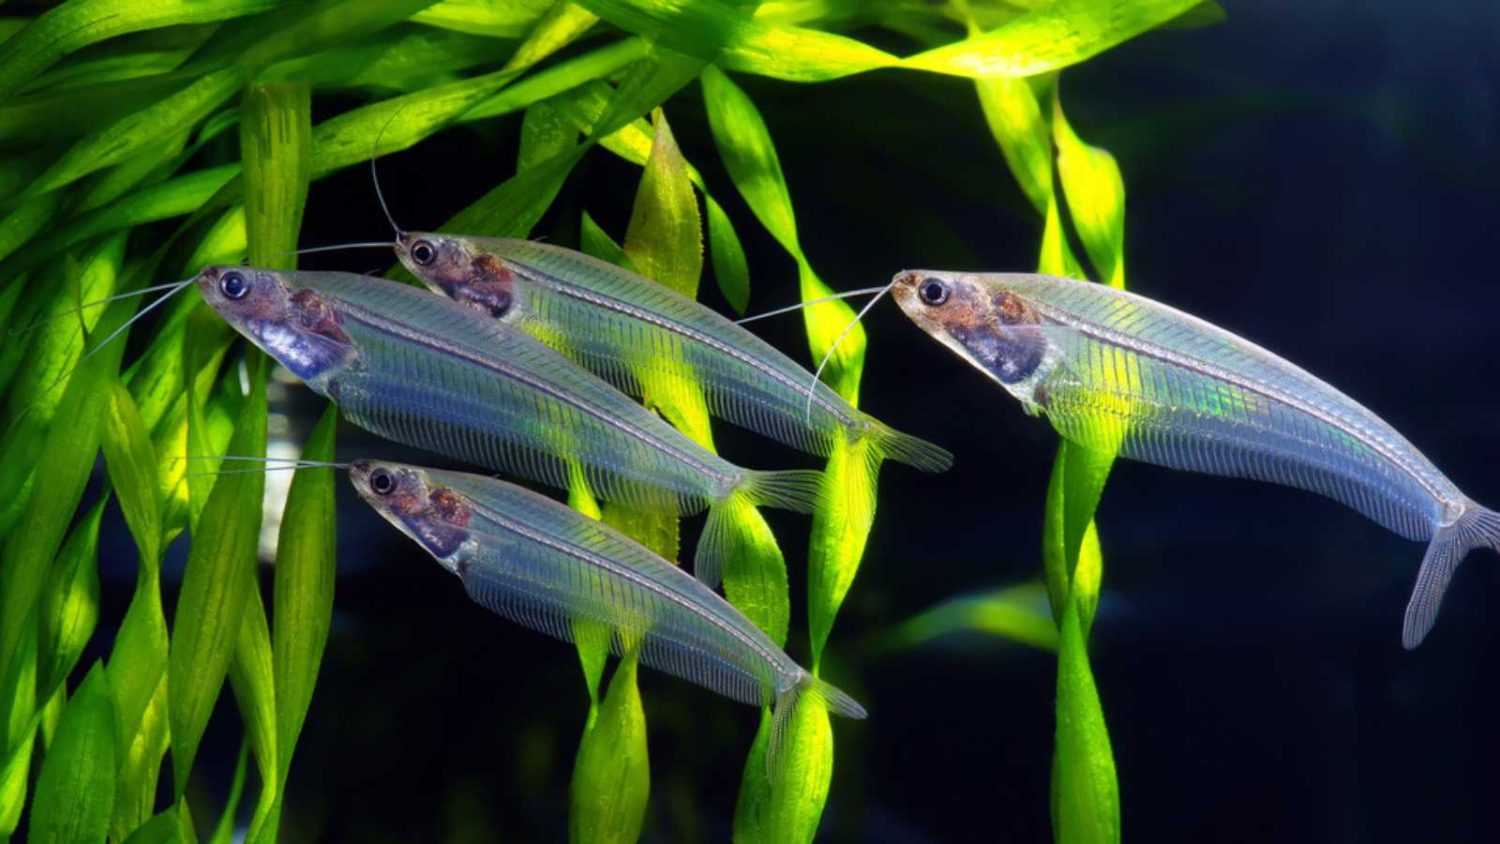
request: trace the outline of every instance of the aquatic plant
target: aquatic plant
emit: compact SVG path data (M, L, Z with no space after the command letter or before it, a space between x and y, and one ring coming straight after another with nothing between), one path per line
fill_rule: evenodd
M217 262L292 267L310 182L465 124L520 116L522 145L514 174L447 221L441 231L527 237L573 170L596 146L644 168L622 246L585 215L580 226L582 248L694 296L707 258L720 292L738 312L747 308L752 287L736 224L673 142L665 113L696 80L724 173L752 213L795 263L804 301L834 292L810 263L767 122L731 73L809 84L880 69L971 77L1004 157L1044 221L1040 266L1083 278L1068 235L1078 238L1098 280L1123 285L1123 186L1109 154L1081 143L1062 115L1056 73L1169 20L1209 20L1217 7L1194 0L1058 0L1052 4L846 2L331 0L285 5L265 0L71 0L30 17L0 18L0 328L16 332L0 351L6 425L0 479L0 839L24 829L30 841L230 839L244 792L254 786L247 839L276 840L289 773L330 627L335 565L332 468L298 468L282 515L269 607L255 577L265 475L221 464L223 455L265 455L268 360L232 344L233 333L190 292L162 302L148 340L117 338L142 300L122 295ZM1119 808L1107 733L1085 648L1103 567L1091 515L1109 468L1062 447L1047 499L1046 583L1060 637L1053 821L1059 841L1117 840ZM628 657L604 686L604 644L577 630L591 708L575 760L569 832L579 841L634 841L642 827L650 788L645 711ZM734 827L738 841L809 841L816 831L833 772L833 734L824 710L800 707L778 766L766 772L767 715L745 760ZM826 466L833 490L814 515L808 572L809 669L821 671L834 620L858 572L875 512L875 467L858 443L837 445ZM793 627L784 553L754 510L746 508L744 545L725 569L725 593L780 645ZM847 304L829 301L802 311L812 358L831 356L824 380L857 406L866 338ZM136 586L119 629L99 636L98 540L103 511L115 500L140 554ZM200 744L227 677L245 736L232 788L219 802L190 792ZM574 484L572 503L635 535L670 560L682 556L674 521L595 505L584 483ZM706 448L714 446L701 396L688 384L646 384L646 402ZM185 533L191 538L181 590L165 604L160 566L166 549ZM303 446L304 459L332 460L336 411L330 406ZM835 31L875 30L915 45L904 57ZM314 100L357 105L314 125ZM171 754L170 801L157 799L163 759ZM89 484L102 450L107 484ZM81 664L91 641L104 657Z

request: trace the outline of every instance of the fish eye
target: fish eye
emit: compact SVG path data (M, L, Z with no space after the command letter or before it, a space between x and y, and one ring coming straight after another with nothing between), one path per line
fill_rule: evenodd
M418 264L424 266L430 265L435 259L436 255L436 250L430 242L423 240L417 240L410 249L410 254L413 260Z
M222 295L231 300L241 300L246 296L251 286L240 272L231 271L224 274L221 279L219 286Z
M948 300L950 293L948 285L936 278L929 278L920 283L918 290L918 295L923 303L930 306L942 305Z
M397 486L395 477L388 471L383 469L375 469L369 477L369 485L372 491L379 495L383 496L391 494Z

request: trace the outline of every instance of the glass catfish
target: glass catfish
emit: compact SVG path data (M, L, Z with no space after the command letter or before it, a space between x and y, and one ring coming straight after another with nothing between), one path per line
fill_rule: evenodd
M528 240L400 232L395 251L403 264L433 290L556 345L589 369L624 390L640 395L643 372L701 387L711 414L803 451L827 456L837 436L852 442L869 437L872 460L893 459L926 471L943 471L951 465L951 455L936 445L894 430L857 409L789 357L714 310L642 276L574 250Z
M471 599L505 618L558 639L573 641L577 624L593 624L608 630L611 649L618 655L637 653L644 663L750 705L774 706L773 736L785 736L783 724L800 697L816 694L836 714L863 719L867 712L849 696L805 671L745 616L708 587L627 536L552 499L494 478L377 461L354 461L349 468L351 482L365 502L420 545L446 569L459 577Z
M808 512L820 493L821 475L814 471L759 472L739 467L700 447L651 412L534 339L449 300L419 289L377 278L337 272L288 272L236 267L210 267L195 277L204 298L229 324L277 360L312 389L336 402L345 418L383 437L565 489L579 471L595 496L641 510L686 515L709 510L696 555L695 572L712 586L742 536L740 508L762 505Z
M1125 457L1177 469L1262 480L1316 492L1341 502L1405 538L1430 542L1405 614L1403 644L1414 649L1432 628L1444 593L1458 564L1474 547L1500 548L1500 515L1471 501L1406 439L1376 415L1316 377L1264 349L1204 321L1138 295L1087 282L1029 274L988 274L917 270L896 275L891 293L912 321L1003 386L1029 413L1045 415L1062 437L1081 445L1113 449Z

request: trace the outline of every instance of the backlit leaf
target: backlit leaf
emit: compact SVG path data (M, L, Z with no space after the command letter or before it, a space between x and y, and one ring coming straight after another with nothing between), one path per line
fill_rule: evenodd
M851 443L841 438L835 440L825 471L825 494L814 512L809 556L809 630L814 670L819 666L836 616L858 571L875 515L878 468L869 458L870 440L861 440Z
M612 678L595 720L585 733L578 750L570 792L569 839L582 844L632 844L640 837L650 788L650 777L644 715L636 680L637 660L632 656L622 660Z
M280 798L280 785L273 658L269 627L257 580L252 572L241 625L229 671L231 684L245 728L246 739L256 760L262 786L250 828L249 840L259 841L263 832L274 841L274 830L265 827Z
M1106 150L1082 143L1066 119L1058 97L1054 97L1052 127L1057 149L1057 167L1069 214L1088 255L1101 280L1121 290L1124 286L1124 181L1114 157Z
M98 533L106 499L101 499L72 530L57 556L41 607L41 638L39 642L38 688L43 698L50 697L64 682L76 664L97 623L99 614Z
M21 520L28 526L7 536L4 548L5 566L0 571L0 677L5 677L27 627L34 622L34 614L52 562L71 517L83 493L99 447L103 409L109 395L108 384L114 379L124 343L108 345L76 369L58 406L58 418L71 421L51 427L37 454L37 465L47 467L47 471L38 473ZM123 301L108 309L96 329L107 333L122 324L130 304Z
M298 84L253 85L246 92L241 106L240 143L246 186L246 224L250 264L257 266L289 268L296 266L294 257L311 173L311 139L310 92L305 85Z
M5 99L22 84L62 57L90 44L131 32L177 25L224 20L273 8L277 0L216 0L210 3L199 0L153 0L147 3L136 0L70 0L35 18L27 28L4 42L5 49L0 58L0 99Z
M160 557L162 537L161 492L157 474L157 458L140 413L128 390L116 380L110 387L109 403L106 408L102 443L111 484L141 556L143 566L155 567Z
M500 38L514 38L524 34L553 4L553 0L442 0L414 14L412 20L425 24Z
M280 528L275 574L273 637L277 718L277 744L283 781L291 763L293 751L311 701L332 617L336 560L335 537L335 471L330 468L300 468L291 483ZM333 461L338 411L330 404L304 443L303 460Z
M83 841L102 841L107 831L115 792L116 741L115 719L107 677L101 666L96 664L66 706L54 742L44 757L29 821L29 840L38 844L71 844Z
M1051 651L1058 649L1058 631L1051 615L1045 586L1038 582L1030 582L986 593L950 599L903 622L883 638L892 646L902 649L920 647L943 637L968 632L994 636Z
M991 31L909 57L902 62L903 67L971 77L1008 76L1017 77L1037 75L1073 65L1174 18L1196 4L1199 0L1059 0L1034 7Z
M238 640L255 566L264 483L263 473L220 474L209 495L192 541L173 622L169 674L171 732L175 794L182 795L200 741ZM265 383L266 367L263 356L255 355L251 378L251 392L229 447L233 455L264 456L266 435Z

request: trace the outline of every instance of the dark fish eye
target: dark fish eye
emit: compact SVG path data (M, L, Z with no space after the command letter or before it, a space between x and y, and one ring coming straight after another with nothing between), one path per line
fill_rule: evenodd
M371 473L369 480L369 485L372 491L379 495L383 496L388 495L394 491L396 487L396 480L390 472L382 469L378 469Z
M948 300L950 293L948 286L940 280L933 278L928 278L921 283L918 288L918 294L923 303L930 306L942 305Z
M231 271L224 274L221 279L219 285L222 295L231 300L239 300L244 298L249 291L250 285L242 274L238 272Z
M413 244L410 250L410 254L413 260L419 265L426 266L432 263L435 259L436 255L436 251L432 244L424 240L419 240Z

